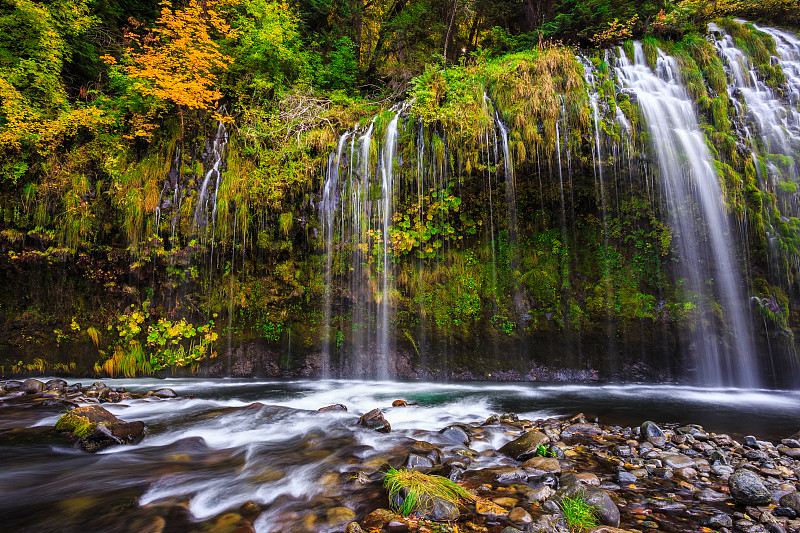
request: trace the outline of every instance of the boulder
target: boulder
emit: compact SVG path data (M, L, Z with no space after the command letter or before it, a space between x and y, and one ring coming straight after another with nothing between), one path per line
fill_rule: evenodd
M640 433L643 439L659 447L663 447L666 443L666 436L663 431L655 422L649 421L645 421L640 428Z
M536 455L536 451L539 446L548 444L550 440L545 434L537 430L533 430L527 432L518 438L507 443L500 448L499 452L516 460L520 461L524 461Z
M164 399L169 398L177 398L178 394L174 390L170 388L161 388L156 390L147 392L146 396L153 396Z
M360 417L357 423L360 426L383 433L388 433L391 431L391 427L389 423L385 418L381 410L377 408L365 414Z
M539 477L549 473L560 474L561 472L561 465L557 459L548 457L537 457L533 457L524 462L522 466L529 475Z
M792 509L796 515L800 515L800 493L794 492L792 493L786 494L780 498L779 503L781 507Z
M38 393L43 392L46 388L44 383L38 380L34 379L26 379L22 384L21 388L19 389L27 394L34 394Z
M746 505L760 505L770 503L772 498L770 491L766 488L758 475L746 469L738 469L729 478L728 483L731 496L736 503Z
M459 425L451 425L440 431L440 432L444 438L452 442L467 445L470 441L469 429L467 427Z
M375 529L379 530L386 524L387 524L397 516L395 513L387 509L380 508L371 512L364 517L361 522L361 527L366 530Z
M341 404L334 404L328 406L322 407L318 409L318 412L339 411L347 412L347 408L345 405Z
M55 425L55 430L68 433L77 440L79 446L86 451L91 452L99 451L110 446L125 444L136 444L141 441L144 436L144 423L140 421L130 422L122 421L105 409L97 405L74 408L62 416Z
M67 386L67 382L61 379L53 379L46 382L45 385L46 389L51 390L57 390L61 391L65 390Z

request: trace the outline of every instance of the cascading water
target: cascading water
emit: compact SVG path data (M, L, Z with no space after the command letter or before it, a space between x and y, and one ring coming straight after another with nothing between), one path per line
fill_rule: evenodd
M319 207L322 213L323 237L325 248L325 306L323 317L326 338L323 342L321 370L326 376L335 371L365 377L389 377L389 355L394 337L390 331L394 288L390 230L394 213L394 197L396 188L395 171L400 120L408 105L404 103L395 107L381 144L377 163L373 158L375 119L359 134L357 129L340 137L336 151L330 154ZM336 253L348 254L349 262L343 260L343 278L350 280L339 308L349 312L352 330L346 333L337 325L336 340L331 339L334 280L334 257ZM346 341L350 357L332 369L331 357L334 341L338 349Z
M760 384L750 332L747 302L741 276L737 267L729 227L722 203L722 195L719 183L705 139L698 126L695 111L681 82L676 60L659 50L655 72L647 65L641 43L634 44L634 63L621 50L616 69L617 77L624 88L635 94L649 133L658 167L667 209L679 249L681 274L686 280L686 291L694 293L701 318L694 336L698 381L710 385L756 386ZM707 301L711 296L718 302L725 327L706 323L705 318L712 316L712 305ZM707 289L713 283L713 293Z
M197 201L195 209L195 224L199 226L214 222L217 206L217 195L221 179L221 168L224 161L224 153L228 138L228 133L225 127L224 122L220 120L217 127L216 133L208 150L207 160L211 162L211 168L206 172L197 197ZM209 193L209 187L213 179L214 189L212 193Z

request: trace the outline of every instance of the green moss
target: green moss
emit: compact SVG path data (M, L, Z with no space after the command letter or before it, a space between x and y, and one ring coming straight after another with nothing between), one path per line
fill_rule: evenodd
M70 433L77 437L82 438L86 437L96 430L97 424L91 423L86 417L80 416L70 411L61 416L55 425L55 429L58 431Z

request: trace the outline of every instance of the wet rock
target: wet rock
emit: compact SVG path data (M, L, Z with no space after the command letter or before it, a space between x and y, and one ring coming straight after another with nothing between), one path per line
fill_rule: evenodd
M387 524L396 517L396 514L387 509L380 508L371 512L364 517L361 522L361 528L368 530L373 529L381 529L386 524Z
M748 435L749 436L745 436L743 441L745 446L751 447L752 448L761 449L761 447L758 442L757 440L754 436Z
M724 493L718 492L710 488L706 488L699 491L695 494L695 498L699 501L710 502L718 502L727 500L728 496Z
M548 486L541 486L531 490L526 494L527 500L531 503L536 503L544 501L551 497L555 492Z
M640 428L640 433L643 439L644 439L658 447L663 447L666 443L666 437L663 431L655 422L649 421L645 421Z
M342 506L338 507L334 507L327 510L327 521L329 525L333 526L352 521L355 517L355 512L347 507Z
M21 384L20 390L28 394L34 394L38 393L43 392L46 388L44 383L38 380L34 379L27 379Z
M493 476L496 483L501 484L508 485L519 482L523 482L527 480L528 474L520 468L516 467L493 467L491 468L483 469L483 472L492 476Z
M467 445L470 441L469 429L465 426L459 425L451 425L440 431L440 432L444 438L452 442Z
M405 465L407 469L412 470L424 470L432 468L435 464L429 458L418 455L411 453L407 458Z
M509 512L508 519L512 522L518 524L527 524L532 523L533 519L529 513L524 509L520 507L515 507Z
M711 467L711 471L718 476L722 476L726 477L732 475L735 470L732 466L726 465L715 465Z
M403 533L409 531L409 527L408 523L402 520L398 519L394 519L387 524L386 523L385 529L390 533Z
M508 516L508 510L497 504L491 501L485 500L478 500L475 504L476 514L490 518L504 518Z
M96 405L74 408L61 417L56 424L55 429L69 434L78 441L79 446L86 451L95 452L111 446L123 444L136 444L141 441L144 436L144 423L140 421L126 422L119 419L102 407Z
M351 522L347 527L345 530L345 533L363 533L363 530L360 525L356 522Z
M535 455L537 448L541 445L545 445L549 443L549 438L543 433L537 430L533 430L527 432L518 438L507 443L500 448L499 452L518 461L524 461Z
M57 390L61 391L65 390L67 386L67 382L61 379L53 379L45 382L45 388L48 390Z
M793 509L786 507L781 506L776 508L772 511L775 516L786 517L792 519L797 518L797 513Z
M345 412L347 411L347 407L345 405L341 404L335 404L323 407L322 407L318 409L318 412L341 411Z
M800 515L800 493L795 492L793 493L787 494L781 497L779 501L779 506L791 509L796 513L794 514Z
M766 504L771 501L771 493L766 489L759 476L748 470L740 469L734 472L730 477L728 483L731 496L736 503L747 505L757 505Z
M357 423L360 426L364 427L383 433L388 433L391 431L391 427L389 423L385 418L381 410L376 408L365 414L360 417Z
M4 390L9 391L17 391L21 389L23 384L22 382L14 380L10 380L5 382L4 386Z
M106 388L106 385L102 382L96 382L91 385L91 386L87 387L86 391L92 391L99 390L103 388Z
M665 465L675 470L683 468L691 467L695 466L695 461L685 455L681 454L665 453L661 454L661 458Z
M147 392L146 396L153 396L164 399L173 398L177 398L178 396L174 390L170 388L161 388L156 390Z
M522 533L522 530L519 529L511 526L507 526L499 533Z
M392 407L404 407L408 406L408 402L404 400L396 400L391 403Z
M592 424L584 423L579 423L570 425L564 428L561 433L561 437L564 439L570 438L576 435L589 436L600 436L604 431L599 427Z
M620 513L618 508L606 491L595 487L588 487L585 491L585 502L595 507L596 514L600 524L614 527L618 527L620 523Z
M557 497L571 497L582 496L587 503L595 507L598 520L602 525L618 527L620 522L620 511L607 492L601 488L592 486L585 486L580 483L576 475L569 471L561 476L562 488L557 495Z
M615 480L622 485L633 484L637 482L638 478L633 474L624 470L620 470L615 476Z
M547 457L533 457L523 463L522 468L530 475L536 477L540 477L546 474L560 474L562 469L558 459Z

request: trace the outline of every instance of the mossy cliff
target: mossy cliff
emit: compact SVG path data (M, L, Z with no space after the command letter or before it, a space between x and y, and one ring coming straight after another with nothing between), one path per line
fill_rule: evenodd
M730 326L722 309L705 294L687 289L645 125L634 96L620 87L613 67L621 54L633 55L633 45L624 32L608 37L620 47L581 49L494 35L495 47L459 61L423 67L402 95L368 98L302 83L278 92L263 80L233 81L214 115L189 107L149 118L145 136L96 124L65 133L52 153L40 146L32 158L21 144L9 150L0 201L3 334L2 372L87 372L134 375L187 366L193 371L248 373L354 374L353 352L368 350L386 307L389 311L391 373L406 376L585 378L686 379L692 376L691 334L702 322L722 332ZM681 14L658 23L641 42L648 63L655 68L661 53L675 58L712 153L732 231L728 237L746 286L749 309L768 384L782 383L796 366L798 230L797 145L781 151L750 132L755 128L731 82L712 35ZM376 176L390 164L394 182L388 235L363 217L351 234L327 229L323 199L333 168L339 184L360 175L359 162ZM773 38L753 26L719 18L715 23L733 38L766 85L779 94L787 87ZM396 156L386 161L386 134L397 123ZM383 193L374 179L362 198L377 205ZM356 208L338 206L336 227L343 227ZM128 119L142 115L131 100Z

